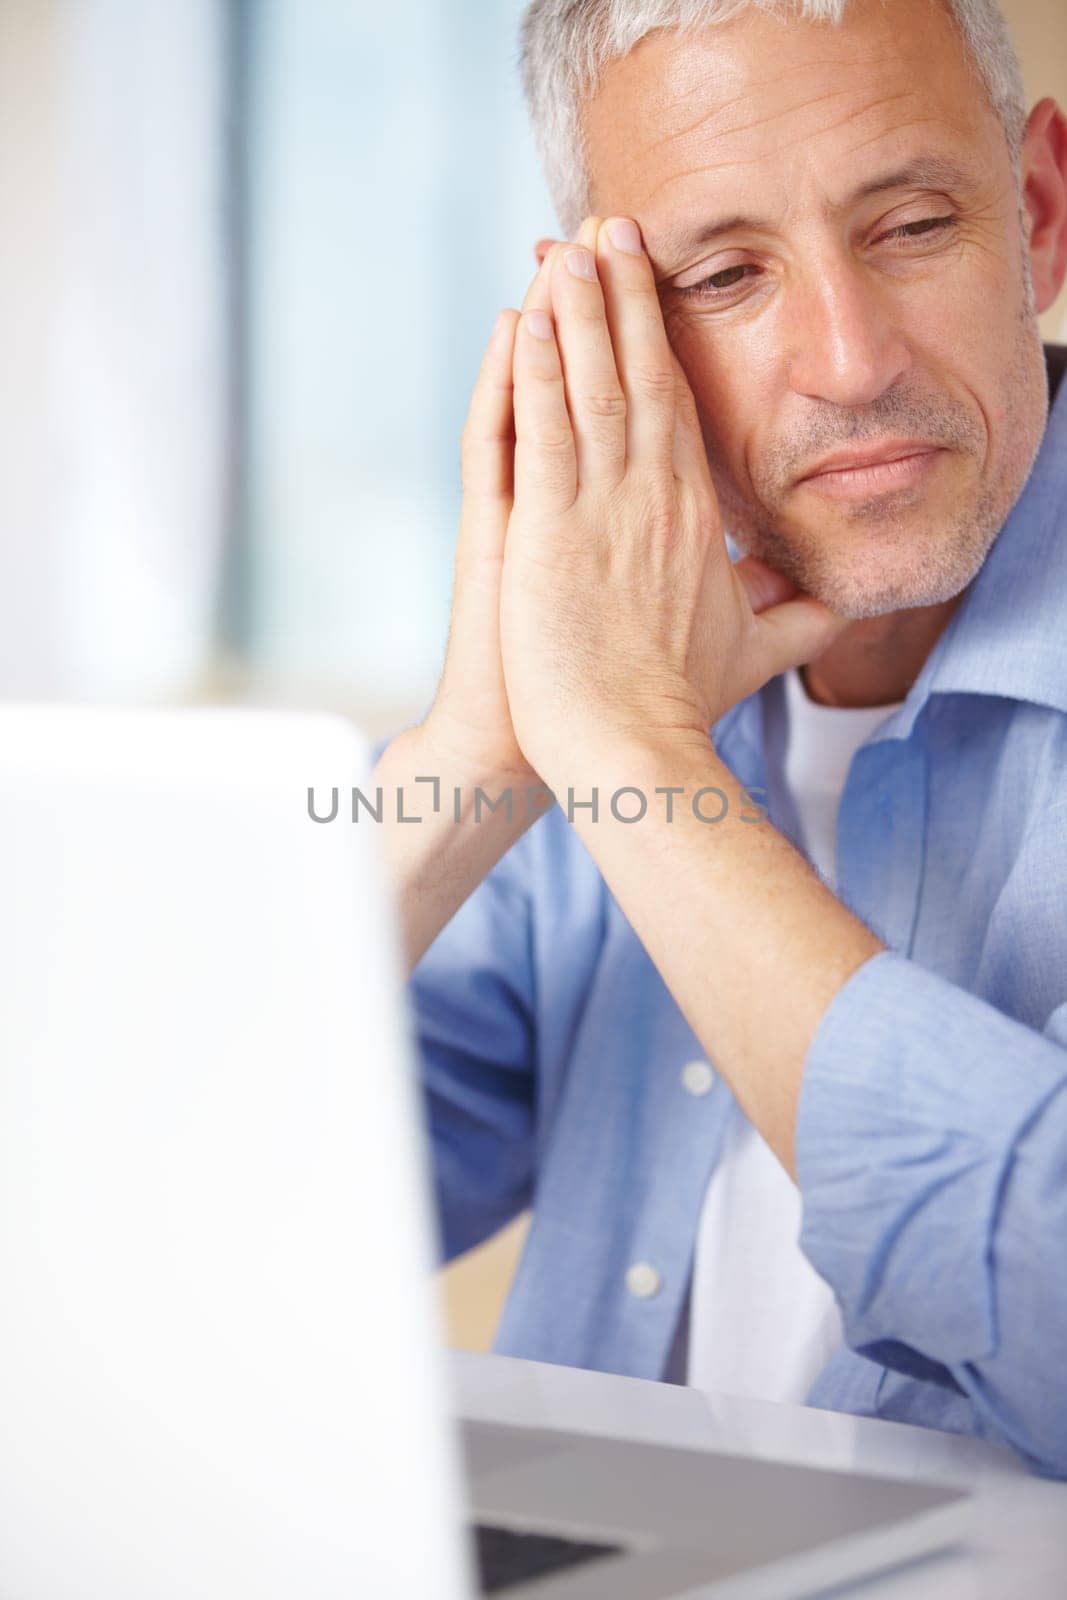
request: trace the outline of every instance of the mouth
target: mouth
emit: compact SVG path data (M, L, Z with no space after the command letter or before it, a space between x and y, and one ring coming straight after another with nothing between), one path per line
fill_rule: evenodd
M825 495L840 498L858 497L910 487L920 483L934 470L939 461L947 453L942 447L919 441L906 442L840 452L828 457L813 470L797 480L795 487L805 487Z

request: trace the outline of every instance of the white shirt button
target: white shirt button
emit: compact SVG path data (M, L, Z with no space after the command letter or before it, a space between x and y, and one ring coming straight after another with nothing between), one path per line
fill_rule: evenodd
M662 1284L661 1274L651 1263L639 1262L630 1266L626 1274L626 1287L632 1295L640 1299L649 1299L657 1294Z
M681 1082L685 1090L693 1096L704 1096L712 1089L715 1079L714 1073L708 1062L701 1060L695 1060L687 1063L683 1068L681 1074Z

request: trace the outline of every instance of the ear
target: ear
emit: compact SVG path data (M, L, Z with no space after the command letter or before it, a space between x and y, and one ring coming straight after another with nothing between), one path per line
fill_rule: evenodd
M557 241L550 237L544 237L538 239L535 244L534 249L535 259L539 268L542 263L545 256L550 248Z
M1044 98L1030 112L1021 154L1021 171L1029 234L1028 246L1032 267L1036 308L1040 314L1055 302L1067 274L1067 118L1054 99Z

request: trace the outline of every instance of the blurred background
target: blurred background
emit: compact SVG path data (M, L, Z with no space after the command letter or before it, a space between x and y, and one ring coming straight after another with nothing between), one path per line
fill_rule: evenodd
M526 124L515 63L521 0L414 0L392 8L354 0L0 0L0 697L142 701L234 699L335 707L377 735L417 720L432 700L446 640L459 490L459 437L484 345L499 307L520 304L535 267L533 241L559 232ZM488 1343L524 1226L519 1224L445 1275L451 1342L480 1349ZM1006 0L1033 102L1050 93L1067 107L1067 17L1063 0ZM1042 319L1045 338L1067 341L1067 298Z

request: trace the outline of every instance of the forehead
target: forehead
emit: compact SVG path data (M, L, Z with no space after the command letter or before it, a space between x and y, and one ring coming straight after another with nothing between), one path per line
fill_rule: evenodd
M814 183L829 203L844 203L865 173L898 165L907 148L932 149L970 169L987 164L1000 131L957 29L941 0L851 0L841 24L802 22L752 9L729 23L691 31L660 29L645 37L629 55L611 63L583 113L592 182L592 210L596 215L627 214L639 219L650 246L677 235L679 220L716 198L716 208L760 198L762 211L786 209Z

